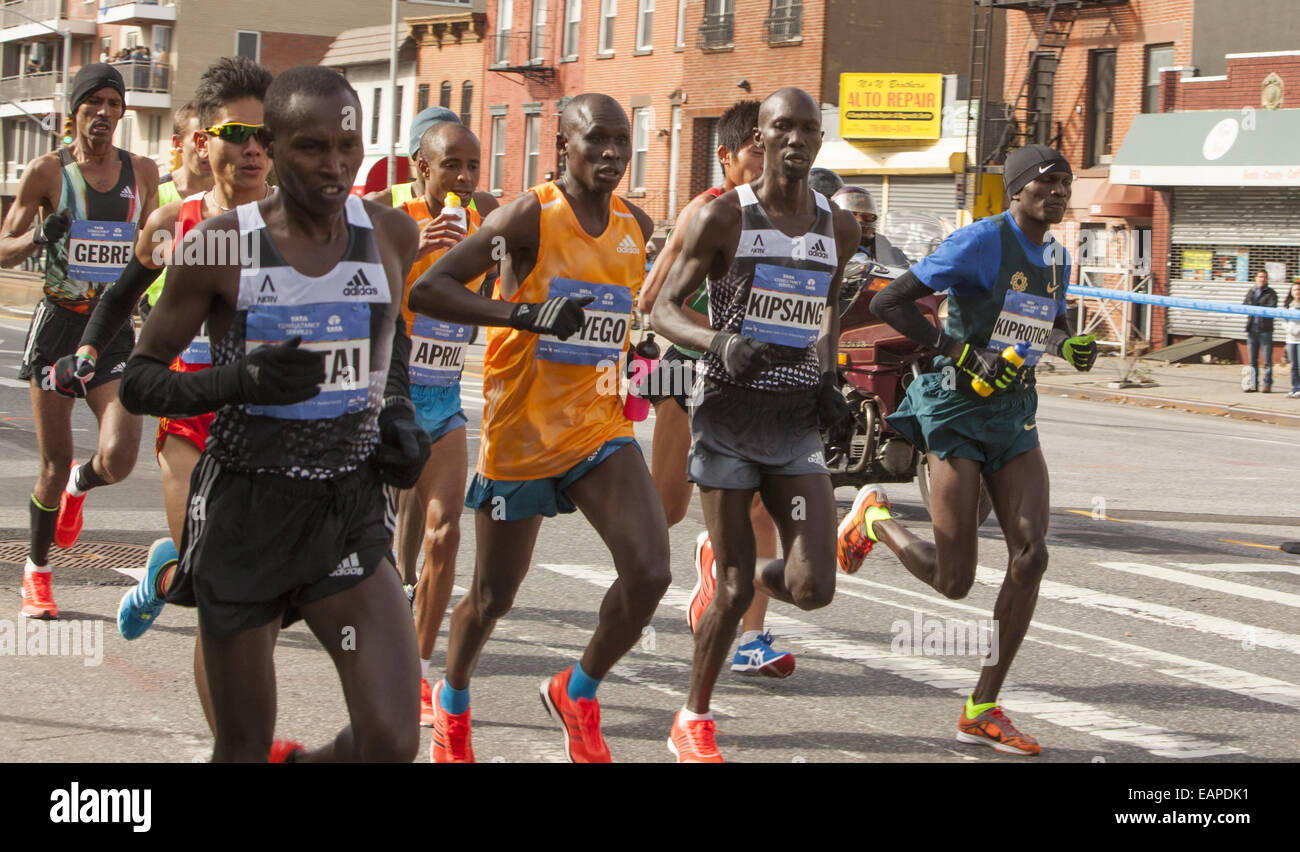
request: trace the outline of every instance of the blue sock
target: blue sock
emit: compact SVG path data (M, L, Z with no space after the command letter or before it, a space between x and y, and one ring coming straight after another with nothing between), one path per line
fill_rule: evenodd
M459 690L451 687L444 677L442 682L439 697L439 703L443 710L452 715L458 715L468 711L470 703L470 693L468 687Z
M594 700L601 681L590 677L583 671L580 662L574 665L569 681L567 691L570 699L575 700L580 698Z

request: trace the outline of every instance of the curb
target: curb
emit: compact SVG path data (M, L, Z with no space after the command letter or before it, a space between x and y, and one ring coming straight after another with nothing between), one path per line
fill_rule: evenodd
M1170 408L1201 414L1294 427L1300 427L1300 415L1214 403L1210 403L1142 394L1127 393L1121 390L1086 389L1067 384L1057 385L1040 380L1037 387L1075 398L1124 404L1128 403L1154 408Z

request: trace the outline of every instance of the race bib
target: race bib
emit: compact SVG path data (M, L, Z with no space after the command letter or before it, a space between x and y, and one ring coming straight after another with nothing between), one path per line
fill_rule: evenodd
M826 307L831 275L828 271L795 269L765 264L756 264L741 333L758 341L802 349L816 343Z
M189 345L180 355L180 360L187 365L200 366L211 366L210 342L205 333L201 334L193 339Z
M293 305L254 305L247 311L245 352L250 352L261 345L280 343L294 336L301 336L303 349L325 354L325 381L316 397L301 403L279 406L248 405L250 414L293 420L327 419L365 410L369 400L370 350L370 308L367 302Z
M67 261L67 277L76 280L113 284L132 257L136 224L124 222L104 222L85 220L74 220L70 225Z
M1051 298L1008 290L1002 310L994 324L989 344L990 349L1000 353L1008 347L1025 341L1029 341L1029 352L1026 357L1026 366L1034 366L1045 351L1057 312L1057 302Z
M616 361L622 353L629 327L632 305L631 289L623 286L590 283L572 279L552 278L548 298L560 296L571 297L591 295L596 299L584 308L585 316L583 327L563 342L553 335L539 335L535 357L545 360L571 364L596 365L604 361Z
M440 387L449 386L460 380L464 364L465 352L474 326L451 323L417 315L412 326L409 374L411 383L423 386Z

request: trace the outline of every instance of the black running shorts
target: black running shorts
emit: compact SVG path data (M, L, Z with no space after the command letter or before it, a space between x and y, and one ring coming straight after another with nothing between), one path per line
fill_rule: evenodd
M52 367L59 358L76 352L89 316L64 308L47 298L37 304L25 343L18 378L24 382L37 376L42 390L53 391ZM86 384L89 390L109 382L119 381L135 342L133 326L128 321L98 357L94 377Z
M384 489L371 464L333 480L298 480L278 475L235 473L226 470L206 451L193 471L177 576L167 597L168 602L198 607L200 627L204 635L223 636L258 627L278 618L284 627L300 619L300 606L346 590L360 583L391 557L392 527L395 516L391 490Z

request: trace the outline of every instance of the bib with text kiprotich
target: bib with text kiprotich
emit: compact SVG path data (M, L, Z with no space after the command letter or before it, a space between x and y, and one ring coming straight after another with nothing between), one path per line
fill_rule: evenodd
M116 281L132 256L136 224L128 222L111 222L84 220L74 220L70 225L67 261L67 277L76 280L100 283L112 283Z
M989 344L990 349L1000 353L1008 347L1025 341L1029 342L1029 351L1026 357L1026 366L1033 367L1045 351L1057 313L1058 304L1053 298L1008 290L1001 312L995 320Z
M444 387L452 385L460 379L464 365L465 351L473 330L473 326L447 322L416 314L411 333L411 352L409 360L409 376L412 384L433 387Z
M552 278L547 298L594 296L594 300L584 308L584 323L580 330L563 341L552 335L539 335L536 351L536 358L562 363L598 366L601 362L618 361L628 334L633 301L630 289L624 286L592 283L562 278Z
M831 275L828 271L798 269L759 263L755 267L741 333L758 341L802 349L816 343L827 304Z
M294 336L302 336L301 349L324 353L325 359L325 381L316 397L301 403L275 406L249 405L250 414L293 420L327 419L364 410L368 404L370 368L370 305L365 302L289 305L255 305L248 308L245 335L247 353L261 345L281 343Z

